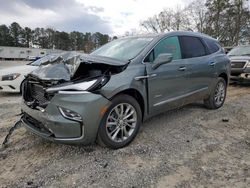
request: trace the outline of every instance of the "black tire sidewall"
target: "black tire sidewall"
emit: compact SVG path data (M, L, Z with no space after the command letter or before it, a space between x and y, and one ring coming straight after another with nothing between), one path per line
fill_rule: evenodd
M103 145L104 143L108 148L116 149L121 148L127 146L130 142L134 141L133 140L136 136L139 130L141 125L142 119L141 109L137 101L132 97L128 95L127 95L124 94L116 96L111 102L113 103L108 107L108 109L102 119L101 123L99 127L98 134L98 140L100 139ZM121 103L127 103L131 105L135 108L137 115L137 123L134 131L132 135L126 140L122 142L115 142L110 139L106 132L106 121L110 112L116 105L120 104Z

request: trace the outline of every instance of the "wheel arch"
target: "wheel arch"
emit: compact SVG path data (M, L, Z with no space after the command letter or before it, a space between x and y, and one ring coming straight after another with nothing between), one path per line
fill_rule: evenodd
M223 78L226 82L227 85L229 82L229 78L227 74L223 72L224 73L220 73L218 77L219 77Z
M120 91L113 96L112 97L111 99L121 94L125 94L130 96L134 98L138 103L141 109L142 115L142 121L144 118L145 108L145 104L143 96L138 90L133 88L128 88L130 89L127 89Z

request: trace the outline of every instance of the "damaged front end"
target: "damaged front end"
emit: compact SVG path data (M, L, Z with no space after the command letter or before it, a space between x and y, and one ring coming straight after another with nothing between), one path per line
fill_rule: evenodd
M67 93L88 91L92 92L96 92L104 86L109 80L112 75L122 72L128 65L129 61L126 62L105 57L95 56L88 55L74 52L69 52L60 54L42 63L40 67L27 76L22 86L23 99L26 105L33 109L37 109L43 111L56 93Z
M117 74L126 69L129 62L123 62L103 57L92 56L76 53L66 53L68 54L63 54L44 63L36 70L27 76L27 77L22 85L22 92L23 96L22 109L23 114L22 121L25 127L32 132L46 139L63 143L75 143L86 144L93 143L95 140L99 125L103 116L101 111L111 104L108 99L101 95L101 89L109 80L112 75Z

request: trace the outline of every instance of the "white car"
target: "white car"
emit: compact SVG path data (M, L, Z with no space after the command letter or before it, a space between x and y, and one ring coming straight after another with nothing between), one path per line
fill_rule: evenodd
M0 70L0 92L9 92L20 93L21 89L21 85L26 75L30 73L39 67L40 64L48 59L48 58L51 59L56 56L55 54L51 54L35 61L26 65L16 66L3 69Z

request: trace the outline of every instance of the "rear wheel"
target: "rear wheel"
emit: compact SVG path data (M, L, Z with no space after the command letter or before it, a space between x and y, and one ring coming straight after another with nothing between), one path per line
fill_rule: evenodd
M210 95L208 99L205 99L204 102L205 106L210 109L217 109L223 106L224 102L226 98L227 85L225 80L223 78L219 77L215 86Z
M99 144L107 146L113 149L121 148L127 145L134 139L138 132L140 127L142 118L141 111L140 107L137 101L132 97L128 95L119 95L112 100L112 105L108 109L103 118L98 132L98 140Z

